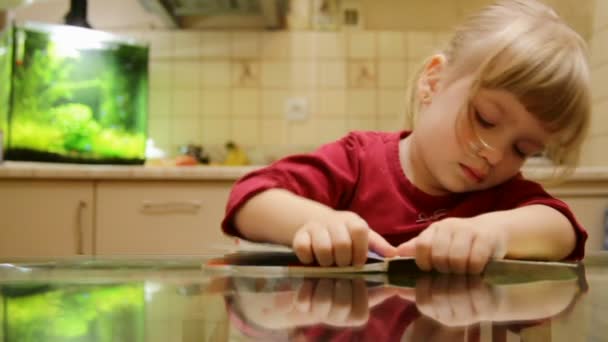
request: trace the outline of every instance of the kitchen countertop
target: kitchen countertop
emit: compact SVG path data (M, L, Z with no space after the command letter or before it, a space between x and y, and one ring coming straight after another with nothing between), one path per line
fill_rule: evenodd
M83 180L216 180L233 181L252 171L262 167L262 165L242 166L132 166L106 165L63 164L53 163L21 162L7 161L0 164L0 179L60 179ZM569 177L567 181L582 182L599 182L608 180L608 166L599 167L580 167ZM540 181L550 179L553 171L549 166L533 166L524 167L523 172L528 179Z
M288 276L261 270L253 276L234 271L216 272L201 268L213 255L156 258L128 257L101 258L79 257L60 259L0 260L0 338L4 341L136 341L314 341L318 340L429 341L511 341L604 341L608 319L608 253L588 254L583 267L547 266L537 272L515 268L487 270L482 276L458 276L421 272L409 267L390 274L345 274L338 276L326 275L322 278Z

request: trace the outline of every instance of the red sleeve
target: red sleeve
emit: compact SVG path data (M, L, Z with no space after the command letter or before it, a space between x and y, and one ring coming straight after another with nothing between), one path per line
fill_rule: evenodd
M573 250L565 260L579 260L583 258L585 253L585 244L588 236L587 232L584 228L578 221L566 203L550 195L544 190L540 184L525 179L520 175L499 187L503 195L499 210L503 210L526 206L527 205L540 204L549 206L559 211L569 220L572 225L576 235L576 244Z
M336 209L343 207L349 202L358 178L359 166L359 155L362 149L362 144L356 133L352 133L347 136L335 142L324 145L312 153L291 156L276 162L269 166L255 171L244 176L233 187L227 205L224 219L222 223L222 230L228 235L241 236L233 223L234 214L245 202L258 193L273 188L280 188L288 190L297 195L314 200Z

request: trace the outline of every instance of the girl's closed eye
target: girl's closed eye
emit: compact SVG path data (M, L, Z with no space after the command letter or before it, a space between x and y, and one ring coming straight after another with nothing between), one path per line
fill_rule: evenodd
M540 145L540 144L524 142L520 142L518 143L513 145L513 151L515 155L523 159L527 158L542 152L544 150L544 146Z
M479 110L475 107L473 107L475 117L477 121L482 127L487 128L492 128L496 126L495 124L491 122L482 115Z
M524 159L528 157L528 154L521 149L518 145L514 145L513 148L514 154L518 157Z

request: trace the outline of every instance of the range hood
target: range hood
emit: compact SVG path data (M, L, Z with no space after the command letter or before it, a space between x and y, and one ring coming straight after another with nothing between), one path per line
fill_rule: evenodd
M287 0L138 0L146 10L159 15L171 28L192 29L243 29L247 28L268 29L278 29L284 26L284 20L287 7Z

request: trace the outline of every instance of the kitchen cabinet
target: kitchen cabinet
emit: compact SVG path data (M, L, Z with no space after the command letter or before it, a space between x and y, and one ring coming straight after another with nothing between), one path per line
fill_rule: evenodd
M0 257L68 256L82 254L88 254L92 253L93 227L93 182L87 181L64 181L0 180Z
M233 181L102 181L97 184L96 201L96 253L100 255L119 254L203 254L217 247L225 246L233 241L221 233L220 225Z
M548 186L547 189L549 193L567 203L570 207L581 224L586 228L589 235L586 247L586 251L594 251L603 249L604 243L606 236L605 227L607 218L608 202L608 183L603 181L581 182L572 181L555 187Z

